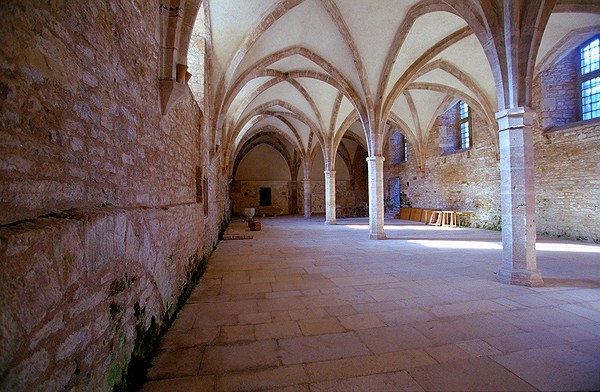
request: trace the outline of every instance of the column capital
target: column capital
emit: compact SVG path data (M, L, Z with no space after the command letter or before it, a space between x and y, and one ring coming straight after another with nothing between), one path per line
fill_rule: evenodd
M326 175L335 175L336 171L334 170L325 170L324 173Z
M384 156L370 156L366 158L367 163L368 162L382 162L386 159L385 158Z
M519 129L525 127L531 127L533 123L533 119L535 114L534 110L528 107L517 107L502 110L496 113L495 117L498 123L499 131L502 131L514 129Z

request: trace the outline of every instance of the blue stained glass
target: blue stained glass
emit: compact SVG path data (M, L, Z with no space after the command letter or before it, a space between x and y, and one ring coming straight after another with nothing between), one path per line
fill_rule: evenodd
M468 121L460 124L461 132L461 148L466 148L470 147L470 125Z
M596 77L582 82L581 98L582 106L582 116L583 120L600 117L600 77Z
M459 102L460 119L464 119L468 117L469 111L469 105L462 101Z
M581 74L584 75L594 71L600 69L600 38L596 38L588 44L581 49Z

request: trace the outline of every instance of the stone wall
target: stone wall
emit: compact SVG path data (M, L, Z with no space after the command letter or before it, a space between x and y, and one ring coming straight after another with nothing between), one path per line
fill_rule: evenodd
M540 73L535 79L533 87L533 105L537 113L533 130L534 140L536 207L536 225L537 233L595 242L600 242L600 220L596 218L600 212L600 120L578 121L579 112L577 99L577 51ZM424 171L418 170L414 153L409 141L408 162L392 165L385 161L385 183L397 175L401 181L401 190L413 207L470 211L474 213L472 225L478 227L500 229L501 219L499 189L499 164L490 134L477 114L473 113L473 148L459 152L441 154L452 142L447 134L456 118L456 114L450 111L438 118L427 141Z
M173 127L173 123L160 115L157 85L159 47L157 40L159 7L153 2L132 3L114 2L59 1L48 3L12 1L4 7L1 35L10 44L1 47L2 134L0 180L2 192L0 204L0 224L37 216L51 210L77 207L93 208L105 203L120 206L158 206L188 202L191 197L189 166L198 161L196 137L187 127ZM197 108L191 117L199 116Z
M256 216L264 215L285 215L289 214L289 198L290 186L289 181L281 180L235 180L232 185L231 199L234 215L243 216L245 208L255 207L256 211ZM259 196L259 188L266 187L271 188L271 206L259 206L260 197Z
M579 121L579 112L577 95L578 51L574 51L552 67L542 72L534 82L534 101L539 113L535 123L534 132L536 207L536 221L538 233L596 242L600 241L600 157L600 120Z
M249 207L255 207L257 216L262 214L271 215L285 215L290 214L289 197L291 190L289 181L261 180L254 181L244 180L237 180L232 183L231 201L233 208L233 214L239 216L244 216L244 208ZM355 197L354 188L351 181L345 180L336 180L336 205L347 207L353 207L355 204ZM311 212L315 214L325 214L325 188L324 181L313 180L311 183L312 194L311 203L312 208ZM263 207L259 206L259 187L271 187L272 191L272 205L269 207ZM303 185L300 181L297 191L298 200L303 200ZM304 209L303 203L298 203L299 214L304 214Z
M7 0L0 7L0 34L4 43L0 48L0 329L0 390L40 389L109 390L120 382L132 362L140 360L172 316L178 300L214 246L228 210L226 195L227 181L222 174L220 157L209 157L208 130L202 128L202 115L190 91L166 116L161 116L158 95L159 39L159 4L154 2L23 1ZM197 200L197 166L207 184L208 206Z
M2 284L0 295L2 310L1 368L2 374L1 390L24 390L33 386L38 390L60 390L64 389L109 390L121 380L133 356L141 354L147 335L155 335L176 310L177 300L184 286L201 262L202 252L197 240L202 238L202 210L197 203L158 209L119 209L112 207L92 211L63 213L1 228Z
M408 161L395 165L391 165L384 161L385 185L389 184L391 178L399 176L403 195L403 205L410 204L412 207L443 210L468 211L473 213L471 222L474 227L499 229L500 219L500 191L499 162L492 137L480 115L473 110L472 148L441 155L442 150L447 150L449 129L456 126L457 118L455 110L450 110L439 117L429 135L425 149L424 169L419 171L414 148L408 142Z
M355 207L355 190L352 181L346 180L336 180L336 205L343 207ZM324 180L311 180L311 187L312 192L311 199L311 214L325 214L325 184ZM303 190L302 183L300 183L297 192L299 200L303 200ZM304 204L299 202L298 207L300 215L304 213Z
M354 163L351 169L352 184L354 189L355 195L354 206L362 206L367 204L369 200L368 189L368 171L366 159L368 155L366 150L359 145L355 153L353 161Z

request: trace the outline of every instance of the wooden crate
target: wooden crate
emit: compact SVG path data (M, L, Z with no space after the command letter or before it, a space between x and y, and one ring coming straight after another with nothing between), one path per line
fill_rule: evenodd
M258 220L252 219L248 221L248 226L251 232L252 231L260 231L261 229L261 224Z

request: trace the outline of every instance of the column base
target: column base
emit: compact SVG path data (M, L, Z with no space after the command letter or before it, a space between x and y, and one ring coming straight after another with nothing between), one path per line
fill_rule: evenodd
M335 225L337 224L336 221L327 221L326 219L325 224L326 225Z
M497 280L501 282L513 285L517 285L533 287L540 287L544 285L544 282L541 275L541 273L538 269L532 270L521 270L505 269L501 267L497 275Z
M371 233L369 237L369 239L374 240L383 240L387 239L387 237L385 233Z

